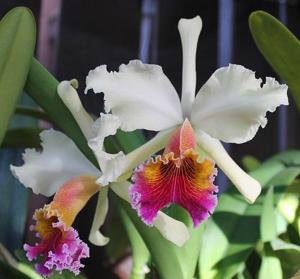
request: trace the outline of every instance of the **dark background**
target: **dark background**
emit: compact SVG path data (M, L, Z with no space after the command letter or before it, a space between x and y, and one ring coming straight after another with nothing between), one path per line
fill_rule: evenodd
M107 64L109 69L117 69L119 65L139 57L143 1L133 0L94 0L84 1L76 0L68 1L61 1L61 11L59 16L50 17L48 24L48 39L37 43L37 56L41 61L59 80L77 78L80 82L80 93L86 109L98 115L102 108L102 96L92 94L84 95L85 78L89 70L101 64ZM158 12L150 15L153 21L151 42L148 62L156 63L162 66L166 74L180 93L181 87L181 61L182 57L179 33L177 29L178 20L183 17L193 17L200 14L203 21L203 27L198 46L197 57L197 90L219 66L221 60L242 65L256 71L258 77L276 76L256 47L252 39L248 26L248 17L253 10L264 10L279 18L279 1L245 0L226 1L206 0L187 1L181 0L163 0L156 3ZM231 145L231 154L239 163L242 156L248 154L253 155L262 161L277 152L279 143L278 111L268 117L269 123L265 129L260 129L255 139L242 145ZM115 278L111 273L105 248L92 247L91 258L86 261L86 267L85 271L89 278ZM287 131L285 137L287 149L299 148L299 116L296 112L294 101L290 98L291 104L287 110L288 118L286 123ZM300 13L299 2L295 0L285 2L287 26L300 38ZM39 1L21 1L1 0L0 7L1 18L11 8L22 5L29 7L35 14L38 26L41 24L40 11L43 3ZM86 239L96 201L92 201L80 215L76 224L84 239ZM229 47L220 38L220 28L221 24L232 30L232 37L230 41L232 47L227 57L220 57L220 49ZM221 1L225 6L232 2L233 7L227 6L232 11L232 24L226 20L220 23L220 13L222 12ZM51 51L41 55L39 52L46 44Z

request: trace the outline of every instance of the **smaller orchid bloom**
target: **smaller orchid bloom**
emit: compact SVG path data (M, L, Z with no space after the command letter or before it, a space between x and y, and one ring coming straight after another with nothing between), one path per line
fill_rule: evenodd
M66 269L72 271L75 275L79 275L80 269L85 266L81 263L81 259L89 257L89 249L86 243L79 239L78 232L71 226L75 218L79 212L90 198L101 189L95 182L96 178L92 176L80 176L67 181L56 193L52 202L46 205L42 208L35 211L34 218L36 224L31 226L31 230L35 231L38 238L40 238L40 242L33 246L26 244L23 246L27 257L30 261L37 260L36 269L42 276L50 276L53 270L60 272Z
M199 155L195 149L197 144L194 133L189 121L186 119L181 127L176 129L162 156L158 155L155 159L151 159L138 167L132 179L134 183L130 189L131 198L133 207L137 210L139 215L146 224L152 225L158 211L170 204L175 203L186 209L190 214L193 220L195 226L208 217L213 211L217 203L216 193L218 192L218 188L213 184L214 178L217 172L212 161L206 158L201 162L199 159Z
M287 86L281 85L273 78L267 77L263 85L261 79L257 79L254 72L240 65L231 65L216 70L195 96L196 82L196 53L198 38L202 28L202 19L198 16L192 19L181 19L178 24L183 50L182 89L180 100L174 87L158 65L145 64L137 60L131 61L126 65L122 64L117 71L107 71L106 65L102 65L89 72L86 81L86 93L90 88L96 93L104 93L105 111L118 118L120 122L120 129L127 132L139 129L145 129L160 132L153 140L153 148L148 150L154 152L149 157L167 145L163 156L151 159L137 168L133 176L133 185L130 189L133 207L137 209L143 220L147 223L152 223L158 210L173 202L179 204L188 210L193 219L195 225L206 218L215 205L216 201L214 194L218 189L212 183L215 172L212 161L224 172L249 203L253 203L260 193L261 189L260 183L247 174L233 161L224 148L220 141L239 144L249 141L254 137L260 127L264 128L267 123L266 112L274 112L279 105L288 105ZM137 158L129 154L123 162L119 162L119 168L129 171L133 161L137 162ZM213 161L207 159L201 162L195 153L196 145ZM168 139L163 138L166 132ZM186 140L189 144L185 148Z

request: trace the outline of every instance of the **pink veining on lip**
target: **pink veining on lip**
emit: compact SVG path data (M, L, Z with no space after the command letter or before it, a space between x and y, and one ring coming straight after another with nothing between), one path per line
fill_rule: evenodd
M217 203L216 193L218 192L218 187L214 185L214 178L217 172L212 161L206 158L202 162L198 161L199 154L195 151L196 143L194 132L188 120L185 120L182 126L175 131L171 139L162 156L158 156L154 159L152 158L137 168L132 178L133 184L130 189L130 194L132 206L137 210L140 217L146 224L151 225L159 210L173 203L180 205L188 211L193 221L195 227L202 221L206 220L213 211Z

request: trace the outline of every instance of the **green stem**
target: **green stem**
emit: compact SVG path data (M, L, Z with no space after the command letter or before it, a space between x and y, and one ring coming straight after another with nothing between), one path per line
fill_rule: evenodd
M50 120L47 114L44 112L35 108L31 107L21 106L17 106L15 113L18 114L25 116L27 116L43 120L50 122Z
M147 268L147 262L148 264L150 258L150 254L143 240L134 225L131 220L128 216L124 209L123 209L118 205L117 205L120 215L126 231L132 248L133 264L130 279L145 279L145 272Z

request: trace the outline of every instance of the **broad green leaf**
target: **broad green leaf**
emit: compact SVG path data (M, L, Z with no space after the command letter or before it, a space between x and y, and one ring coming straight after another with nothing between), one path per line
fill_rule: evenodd
M293 95L299 109L300 109L300 43L296 37L279 21L274 17L267 13L262 11L256 11L251 14L249 18L249 24L252 35L257 46L266 59L276 72L287 84Z
M12 129L8 130L2 143L1 147L4 148L39 148L40 146L40 139L39 135L41 131L41 129L37 128L15 128L17 129Z
M292 194L288 193L285 193L284 197L279 201L278 206L280 212L289 223L293 223L296 217L297 208L299 207L299 195Z
M276 216L274 204L274 189L272 185L268 190L263 202L262 213L262 215L260 221L260 228L261 240L264 242L268 242L273 240L277 237L276 222Z
M128 248L130 245L129 238L128 240L127 234L115 204L111 204L110 208L109 209L109 222L106 223L105 228L106 235L109 236L110 241L108 243L105 247L105 250L107 255L112 262L116 262L123 257L128 253Z
M120 130L119 130L115 136L117 142L125 153L128 153L139 147L141 145L145 143L147 141L140 130L138 130L128 133L124 132Z
M295 178L299 175L300 171L300 154L299 150L280 154L261 164L259 168L250 174L259 181L263 187L263 193L253 205L249 205L233 187L221 196L216 211L209 220L203 237L199 261L199 277L208 279L217 278L225 279L229 278L242 271L246 260L260 238L260 219L264 197L268 186L274 186L274 197L276 202L282 195L286 186L292 183Z
M299 205L297 210L296 211L296 217L294 223L294 225L298 233L298 238L300 238L300 205Z
M272 240L271 245L274 251L274 255L280 259L280 260L284 275L284 278L289 278L298 271L300 270L300 246L292 244L293 243L287 243L279 239L277 239L273 241Z
M13 9L7 13L0 23L0 110L1 114L0 129L0 143L1 143L7 129L24 86L28 73L30 67L35 45L35 21L30 9L20 7Z
M272 255L264 255L263 254L262 259L261 267L260 267L258 279L270 279L268 278L277 279L281 279L283 278L283 274L280 262L280 260L276 257Z
M58 81L35 59L33 59L25 87L25 91L45 112L53 123L68 136L74 141L79 148L86 156L90 161L97 165L94 155L88 146L85 138L75 120L58 95L57 92Z
M46 113L42 111L33 107L19 106L17 106L16 109L15 113L18 114L25 116L33 117L34 118L44 120L50 122L50 120Z
M278 238L271 241L271 246L274 251L283 250L294 250L299 252L300 254L300 246L296 245L292 243L286 242Z
M150 258L150 254L143 240L125 211L121 207L120 209L120 214L128 236L129 238L132 249L133 263L131 273L131 279L141 279L145 278L145 273L149 272L147 264L149 263Z
M187 213L179 208L173 208L175 211L180 210L182 217L179 219L185 220L190 229L191 236L184 246L180 248L164 238L162 236L156 228L147 226L142 222L134 211L133 211L128 203L119 199L119 201L143 238L150 252L156 269L157 269L161 279L189 279L193 278L198 258L201 240L205 224L200 225L198 229L193 229ZM177 218L180 214L176 211Z

